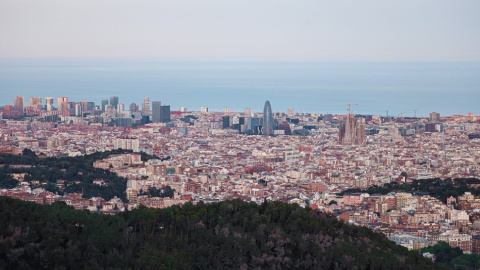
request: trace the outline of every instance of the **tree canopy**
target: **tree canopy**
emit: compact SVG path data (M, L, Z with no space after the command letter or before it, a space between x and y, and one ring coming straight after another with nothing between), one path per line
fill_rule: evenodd
M0 197L0 269L204 269L442 269L442 265L436 265L417 252L412 252L388 240L384 235L373 232L367 228L350 225L292 204L277 202L265 202L260 205L237 200L208 204L201 202L196 205L188 203L183 206L174 206L164 209L153 209L142 207L113 216L78 211L59 202L49 206Z

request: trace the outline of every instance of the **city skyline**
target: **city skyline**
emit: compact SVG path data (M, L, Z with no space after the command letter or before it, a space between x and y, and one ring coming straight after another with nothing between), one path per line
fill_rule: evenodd
M152 122L168 122L162 115L162 109L164 114L171 111L170 105L161 105L161 101L152 101L152 108L150 108L150 97L144 97L141 107L134 102L128 101L120 102L120 96L112 96L107 99L102 99L100 104L88 100L74 101L69 101L69 97L56 97L57 103L53 103L53 97L26 97L22 94L16 96L11 104L0 104L0 107L11 106L16 111L34 110L41 111L50 111L54 110L61 112L68 110L67 107L71 104L70 110L75 111L75 106L78 105L82 106L82 111L93 111L97 107L102 112L106 112L106 105L111 105L117 111L140 111L153 115ZM232 111L230 107L226 107L222 110L210 110L209 107L189 108L181 106L173 111L182 112L199 112L208 111L212 112L234 114L249 114L253 112L260 113L284 113L288 116L295 116L294 108L288 108L284 111L272 111L270 102L267 100L264 105L262 110L252 111L251 107L247 107L241 110L234 110ZM357 104L347 104L336 104L334 105L348 106L348 110L343 113L332 113L336 115L352 115L376 115L388 117L427 118L432 122L439 121L441 113L437 112L425 112L425 115L416 115L418 110L413 111L414 116L406 115L388 115L388 110L385 115L380 114L358 113L352 112L351 105L359 105ZM345 134L352 133L358 124L351 122L354 120L350 119L344 123L344 130L351 130ZM306 112L298 113L295 114L309 114L330 115L331 113ZM443 116L464 115L464 116L473 117L477 116L470 112L466 114L441 115ZM348 135L348 143L352 143L351 139L357 135ZM30 102L29 106L26 105L26 98L29 98ZM121 109L116 107L120 105ZM45 100L45 104L41 101ZM17 109L18 106L22 109Z

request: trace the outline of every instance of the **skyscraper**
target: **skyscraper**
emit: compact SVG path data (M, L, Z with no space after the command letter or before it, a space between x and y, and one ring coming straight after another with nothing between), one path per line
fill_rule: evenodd
M265 103L264 107L263 118L263 133L265 136L269 136L273 135L273 124L274 124L273 120L273 116L271 106L269 101L267 100Z
M58 97L57 100L57 109L59 112L59 114L63 115L66 110L68 110L68 97Z
M135 103L131 103L129 107L129 109L132 114L136 112L137 112L137 105Z
M93 102L88 102L87 106L87 110L90 111L94 111L95 107L95 103Z
M161 121L161 102L159 101L152 101L152 122L155 123L160 123Z
M164 106L160 106L160 122L165 123L167 123L171 121L170 109L170 105L162 105Z
M30 97L30 108L31 106L34 110L38 111L41 111L42 109L42 101L41 97Z
M52 111L53 109L53 97L46 97L46 110L48 111Z
M119 98L116 96L112 96L111 98L110 96L110 105L111 105L115 107L116 110L118 106L118 102Z
M150 99L147 97L145 97L143 102L142 105L142 109L143 115L148 115L150 112Z
M117 105L117 113L122 113L124 110L124 105L125 104L121 103Z
M105 99L101 101L101 107L102 105L101 109L102 107L102 112L105 112L106 110L106 105L110 104L109 103L109 101Z
M22 112L24 111L24 99L23 95L19 95L21 96L16 96L14 100L14 110Z
M75 103L74 107L76 117L77 116L82 116L83 111L83 107L81 102L77 102L78 103Z

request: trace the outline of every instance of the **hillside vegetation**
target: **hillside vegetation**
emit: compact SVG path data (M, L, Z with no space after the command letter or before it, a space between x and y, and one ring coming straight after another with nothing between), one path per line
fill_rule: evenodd
M376 194L380 194L384 195L393 192L425 193L435 197L445 203L450 196L456 197L462 195L466 192L470 192L476 196L480 196L480 179L474 178L457 178L453 179L449 178L445 179L435 178L433 179L428 179L414 180L409 184L388 183L381 186L377 186L375 185L363 190L359 189L351 189L347 190L342 193L365 192L371 195Z
M0 188L15 188L19 183L17 180L13 179L12 174L26 174L24 180L30 183L35 180L41 183L37 185L31 185L32 188L40 187L44 188L48 191L61 194L66 193L83 193L83 198L101 197L108 201L115 196L127 201L125 192L127 179L118 176L114 173L107 170L99 169L93 167L93 162L104 159L111 155L127 153L132 153L132 150L115 150L104 152L98 152L89 155L73 157L51 158L38 159L33 151L24 148L23 155L0 154L0 162L3 166L0 167ZM94 179L103 179L107 185L101 186L93 184ZM65 180L65 187L61 189L56 185L57 180ZM143 161L157 157L150 156L144 153L140 153Z
M415 252L409 252L406 248L396 245L381 234L377 234L366 228L349 225L335 219L326 217L295 205L278 202L265 202L259 205L238 200L220 202L206 205L202 203L195 205L188 203L182 207L176 206L164 209L151 209L143 207L114 216L94 214L84 211L77 211L61 202L49 206L0 197L0 269L216 269L443 269Z

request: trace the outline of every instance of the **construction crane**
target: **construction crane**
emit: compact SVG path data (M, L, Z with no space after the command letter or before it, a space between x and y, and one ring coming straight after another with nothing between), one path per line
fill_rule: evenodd
M421 110L416 109L415 111L414 109L414 118L416 118L416 113L420 111Z
M351 106L357 106L360 104L345 103L332 103L335 105L348 105L348 114L351 114Z

